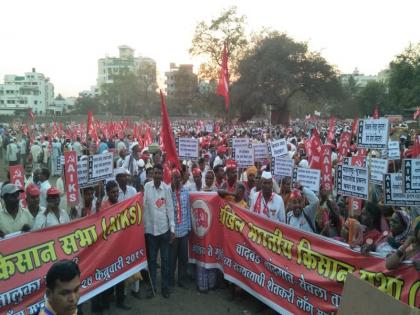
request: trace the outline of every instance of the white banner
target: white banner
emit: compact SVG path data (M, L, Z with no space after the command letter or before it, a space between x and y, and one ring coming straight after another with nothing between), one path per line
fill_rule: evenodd
M272 158L272 165L271 169L273 175L278 176L284 177L286 176L290 177L293 176L294 163L293 159L288 158L284 157L286 158Z
M254 143L252 145L254 149L254 157L255 161L262 161L268 158L268 154L267 145L266 143Z
M89 158L88 156L83 156L78 159L77 166L78 182L79 188L83 188L89 186L88 179Z
M399 160L400 158L400 143L397 141L389 141L388 144L388 152L387 150L388 155L388 159L393 160Z
M198 139L194 138L184 137L180 137L176 139L176 143L178 151L178 155L180 158L187 159L194 159L198 158L199 154L199 149L198 151L199 146Z
M299 168L294 168L293 177L294 184L296 182L300 182L300 184L309 189L315 192L319 192L320 184L321 174L320 170L307 168L303 168L297 167Z
M239 167L242 168L254 165L254 150L252 146L253 145L248 145L248 147L244 147L234 148L232 150L232 156L237 162Z
M211 132L209 133L213 132L213 124L206 124L205 127L205 131L207 132Z
M388 173L384 175L384 187L385 197L384 202L386 205L409 206L416 206L420 205L420 193L403 193L402 187L403 183L403 177L401 173Z
M61 175L64 163L64 155L59 155L61 156L57 156L56 159L57 163L56 164L56 168L57 169L53 170L53 174L59 174Z
M368 198L368 177L369 173L367 168L363 168L354 166L349 166L338 164L337 167L336 177L336 181L337 193L346 196L355 197L367 200Z
M402 168L401 168L404 176L403 177L403 182L404 192L409 193L420 193L420 159L404 159L403 161Z
M102 154L97 154L89 157L89 167L88 178L89 182L94 182L108 178L113 176L113 153L104 153Z
M358 124L357 137L357 147L379 149L383 149L387 148L387 145L389 133L389 124L388 119L384 118L378 119L367 119L359 120Z
M371 158L370 163L370 181L376 184L378 184L382 185L383 181L383 177L388 171L388 160L384 159Z
M270 153L272 158L282 157L288 154L287 141L284 139L277 139L279 140L275 140L270 143L269 148Z
M250 142L249 138L232 138L232 148L236 149L237 148L248 148Z

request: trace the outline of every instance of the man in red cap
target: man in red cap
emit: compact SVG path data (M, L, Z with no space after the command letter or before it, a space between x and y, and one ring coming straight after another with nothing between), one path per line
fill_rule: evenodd
M315 217L319 204L319 200L315 193L308 189L298 184L299 189L293 189L289 196L288 207L288 211L286 220L287 224L288 224L298 229L306 231L316 233L315 224ZM305 200L304 196L309 201L309 205L305 206Z
M190 188L190 191L202 191L202 182L203 184L202 175L201 169L196 167L192 169L192 172L194 183Z
M27 209L31 214L32 215L34 220L39 212L45 210L45 208L41 207L40 206L40 190L36 184L31 183L27 186L26 191L26 195Z
M69 216L65 210L59 208L60 200L60 192L56 187L52 187L47 190L46 195L46 200L47 206L45 210L38 213L35 219L34 225L32 230L36 230L46 228L46 227L53 226L70 222Z

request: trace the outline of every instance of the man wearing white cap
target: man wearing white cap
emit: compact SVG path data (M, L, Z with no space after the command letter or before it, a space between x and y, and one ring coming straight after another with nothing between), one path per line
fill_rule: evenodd
M136 189L132 186L128 185L128 177L130 174L124 167L120 167L115 170L116 182L118 183L119 187L119 193L118 202L128 199L132 197L137 194L137 193Z
M273 182L271 172L263 171L261 178L261 190L254 195L251 202L250 211L269 219L280 222L285 222L285 209L283 199L277 194L273 190Z

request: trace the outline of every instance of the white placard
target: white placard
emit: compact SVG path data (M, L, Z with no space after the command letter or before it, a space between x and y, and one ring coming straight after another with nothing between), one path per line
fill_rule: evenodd
M384 175L384 187L385 197L384 202L386 205L409 206L413 206L420 205L420 193L403 193L402 186L403 182L402 178L403 178L401 173L389 173Z
M287 141L284 139L277 139L279 140L272 141L269 146L269 150L271 155L271 157L280 157L284 156L288 154Z
M388 159L393 160L399 160L400 158L400 143L397 141L389 141L388 144L388 152L387 150L388 155Z
M232 148L236 149L237 148L244 148L242 147L248 148L250 142L249 138L232 138Z
M180 158L187 159L194 159L198 158L198 150L199 146L198 139L194 138L183 137L179 137L176 141L178 150L178 154Z
M388 160L384 159L371 158L370 163L370 178L371 182L382 185L383 179L384 173L385 175L388 171Z
M88 164L89 157L87 156L84 156L80 157L77 163L78 183L79 188L83 188L87 186L89 186L88 179L88 168L89 162Z
M213 124L206 124L205 127L205 131L208 132L213 132Z
M254 149L254 157L255 161L262 161L266 159L267 159L268 155L267 144L265 143L254 143L252 145Z
M239 167L244 168L242 167L246 167L254 165L254 150L251 144L247 146L249 147L245 147L233 148L232 152L232 156L237 162Z
M56 165L56 169L52 172L55 174L61 174L62 172L62 168L64 164L64 155L61 155L56 157L57 162Z
M382 149L386 149L388 140L389 130L389 124L388 119L384 118L378 119L367 119L359 120L358 130L357 137L357 147L365 148Z
M337 166L336 179L337 193L345 196L349 196L367 200L368 198L368 177L369 173L367 168L363 168L354 166L349 166L338 164Z
M271 171L272 169L272 174L276 176L280 176L284 177L286 176L291 177L293 174L294 164L294 160L289 158L284 157L286 158L272 158L272 166Z
M89 167L88 178L89 182L94 182L111 177L113 174L113 153L104 153L102 154L97 154L89 157Z
M404 159L402 164L403 178L403 182L404 192L409 193L420 193L420 159Z
M315 192L319 192L320 184L321 174L320 170L307 168L303 168L297 167L299 168L294 168L293 177L293 181L296 182L300 182L300 184L309 189Z

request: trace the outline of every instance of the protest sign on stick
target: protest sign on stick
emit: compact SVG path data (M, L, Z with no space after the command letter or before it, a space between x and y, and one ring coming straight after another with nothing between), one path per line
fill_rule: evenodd
M346 196L355 197L367 200L368 198L368 175L369 173L367 168L363 168L355 166L348 166L339 164L337 166L336 177L337 189L337 193Z

